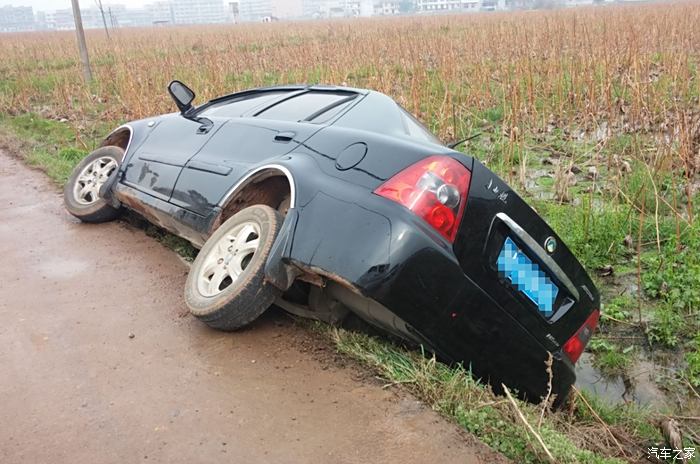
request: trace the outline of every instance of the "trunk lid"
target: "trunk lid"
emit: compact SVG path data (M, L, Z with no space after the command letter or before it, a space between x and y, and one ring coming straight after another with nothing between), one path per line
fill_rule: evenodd
M543 343L551 352L559 349L581 326L592 312L599 307L599 293L582 266L556 234L534 210L496 175L478 161L474 159L470 188L465 212L454 245L454 250L464 272L502 307Z

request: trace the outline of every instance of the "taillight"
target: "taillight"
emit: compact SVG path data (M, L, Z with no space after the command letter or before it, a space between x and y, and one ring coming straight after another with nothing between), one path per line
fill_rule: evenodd
M578 330L563 346L563 350L572 362L572 363L576 363L590 339L597 326L600 314L600 310L595 310L590 315L582 326Z
M464 212L467 193L469 187L471 172L456 160L445 156L431 156L412 165L397 174L376 189L374 193L397 202L415 213L451 242L453 243Z

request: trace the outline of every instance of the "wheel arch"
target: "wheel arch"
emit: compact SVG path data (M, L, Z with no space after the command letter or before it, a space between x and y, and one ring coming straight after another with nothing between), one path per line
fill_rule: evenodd
M100 147L111 146L115 146L121 148L124 152L124 158L131 144L134 135L133 128L127 124L121 126L114 130L104 139L100 145ZM123 161L123 157L120 161Z
M226 220L244 208L253 204L265 204L278 210L287 197L289 202L281 212L285 214L286 210L294 207L296 200L296 189L294 177L287 167L277 164L271 164L256 168L239 181L226 193L218 204L220 212L213 222L210 233L214 231Z

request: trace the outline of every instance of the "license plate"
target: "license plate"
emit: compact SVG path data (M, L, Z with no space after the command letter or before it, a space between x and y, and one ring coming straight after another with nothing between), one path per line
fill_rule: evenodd
M539 265L531 260L527 255L510 237L506 238L497 259L497 269L502 278L508 279L515 288L535 304L542 315L548 318L554 313L554 304L560 288L541 270Z

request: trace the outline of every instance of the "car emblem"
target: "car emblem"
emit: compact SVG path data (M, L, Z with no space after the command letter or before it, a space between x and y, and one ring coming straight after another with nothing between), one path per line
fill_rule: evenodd
M551 254L555 252L557 247L557 242L555 238L550 236L546 239L544 243L545 249L549 254Z

